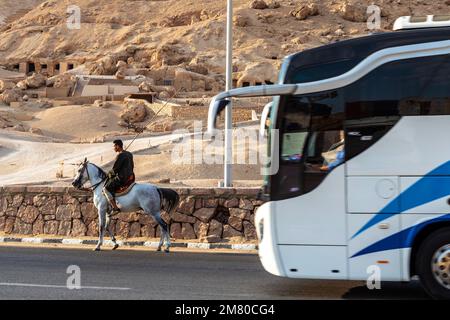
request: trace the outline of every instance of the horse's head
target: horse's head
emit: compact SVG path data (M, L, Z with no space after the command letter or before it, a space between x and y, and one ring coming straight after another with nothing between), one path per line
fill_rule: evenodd
M85 183L89 180L88 172L87 168L89 163L86 157L83 162L80 164L78 169L77 174L72 183L73 186L78 189L81 189Z

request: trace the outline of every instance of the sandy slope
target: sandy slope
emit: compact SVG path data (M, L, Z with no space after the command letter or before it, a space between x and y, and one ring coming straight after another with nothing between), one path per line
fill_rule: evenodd
M117 123L120 119L119 117L120 107L112 107L108 109L103 109L92 106L63 106L40 111L34 115L35 120L25 122L28 126L41 129L44 135L68 141L72 140L76 141L95 138L101 134L106 134L112 132L124 131Z
M69 178L73 177L74 169L76 167L69 164L74 163L79 163L85 156L91 161L99 165L104 165L113 160L115 156L111 143L87 144L51 143L45 143L33 141L28 141L13 135L1 133L0 136L0 145L2 145L0 152L0 159L2 163L0 167L0 185L27 183L52 183L57 182L56 173L61 166L61 162L65 162L64 169L64 176ZM152 138L144 138L136 140L130 150L133 152L148 148L149 140L154 145L169 141L177 136L170 135ZM1 151L5 148L7 151Z

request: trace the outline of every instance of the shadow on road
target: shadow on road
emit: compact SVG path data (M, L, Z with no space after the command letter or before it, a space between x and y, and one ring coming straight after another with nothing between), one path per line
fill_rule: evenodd
M417 300L430 299L418 281L416 281L409 283L395 283L387 282L381 284L381 289L377 290L369 290L365 285L352 288L341 297L344 299L354 300L369 299L398 300L410 299Z

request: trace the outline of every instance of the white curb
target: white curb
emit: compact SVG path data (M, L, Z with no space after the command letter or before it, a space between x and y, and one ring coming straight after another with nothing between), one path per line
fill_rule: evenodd
M188 243L187 246L187 248L194 249L210 249L210 244L208 243Z
M80 239L63 239L62 242L62 244L71 245L80 245L82 244L82 240Z
M113 244L112 240L105 240L104 243L104 245L110 246L114 246L114 242ZM123 245L123 241L119 240L117 240L116 243L120 246L122 246Z
M25 243L38 244L43 243L43 239L41 238L24 238L20 241L23 243Z
M144 246L154 248L158 248L159 244L159 242L154 242L148 241L144 243Z
M232 249L237 250L256 250L256 245L252 244L233 244L232 247Z

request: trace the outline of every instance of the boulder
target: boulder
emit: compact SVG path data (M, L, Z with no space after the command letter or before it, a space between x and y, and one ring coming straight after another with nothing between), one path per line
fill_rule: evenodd
M203 201L203 206L206 208L217 208L219 203L219 199L206 199L204 200Z
M16 219L14 224L13 233L18 234L27 235L32 234L32 224L31 224L24 222L20 219Z
M131 224L129 233L129 237L132 238L136 238L141 236L141 227L139 222L135 222Z
M93 203L82 203L81 206L81 212L83 219L88 220L90 220L97 219L98 215L98 212L96 208Z
M8 217L5 222L4 228L4 232L7 234L9 234L13 232L14 228L15 220L17 220L13 217Z
M247 210L252 210L254 209L254 205L253 204L250 200L246 199L241 199L239 203L239 208Z
M115 74L116 79L122 80L125 79L126 75L125 70L119 69Z
M229 210L231 218L232 217L236 217L242 220L243 219L247 216L248 211L244 209L234 208L230 208Z
M59 221L71 221L73 212L74 210L73 205L67 204L58 206L56 212L56 219Z
M157 226L158 224L155 219L151 216L146 214L141 214L139 217L139 222L140 224L145 226L149 226L153 228Z
M44 215L55 215L56 209L56 199L53 199L43 202L39 209L43 216Z
M18 102L22 101L22 97L16 90L12 89L7 89L1 94L0 95L0 102L2 102L5 104L9 105L13 102Z
M33 134L39 135L43 135L43 133L41 129L32 127L32 128L29 129L29 132Z
M266 2L262 0L255 0L250 3L250 8L253 9L257 9L262 10L268 8L268 6Z
M116 234L121 237L123 238L127 238L129 234L130 228L130 227L129 223L121 221L118 220L116 226Z
M30 205L28 206L21 206L18 211L17 216L19 218L24 222L28 224L33 224L39 215L40 213L38 209L35 207Z
M223 227L223 226L220 222L216 220L212 220L210 223L209 227L208 236L214 236L220 238L222 237Z
M88 224L87 236L98 236L99 231L98 224L97 220L95 218L94 221L93 219L89 225Z
M117 217L120 221L127 222L135 222L139 221L139 216L137 213L133 212L129 213L130 212L122 212L118 214Z
M43 234L44 232L44 224L45 222L41 215L33 224L32 229L32 234L34 235Z
M310 16L314 16L319 14L318 6L314 3L310 3L312 4L304 5L298 7L290 12L290 15L294 17L298 20L304 20L308 18Z
M116 73L117 72L117 68L116 66L117 62L117 58L111 55L102 58L92 65L89 71L90 74L103 75L112 75Z
M250 25L250 21L249 17L240 15L235 15L233 18L233 22L234 26L241 27L245 27L249 25ZM191 69L190 71L192 71Z
M174 212L170 215L172 220L172 221L177 222L188 223L192 223L192 224L196 223L197 220L193 217L188 215L182 214L178 212Z
M56 76L51 78L53 83L53 87L58 88L62 88L67 87L71 89L74 87L77 81L76 76L69 73L64 73L66 74L58 75ZM49 81L47 81L47 85L49 85Z
M14 126L13 125L13 130L20 132L24 132L26 131L24 126L22 124L18 124Z
M149 112L146 107L145 102L144 100L136 99L126 99L125 103L126 109L121 112L120 116L122 120L128 123L130 123L143 122L146 118L149 113Z
M346 2L339 8L339 12L342 18L349 21L354 22L366 22L367 20L367 7L360 4L353 4Z
M281 7L281 4L277 1L272 1L268 3L268 8L271 9L276 9Z
M72 236L76 237L81 236L85 236L87 231L87 227L85 225L82 220L78 219L74 219L73 222L71 233Z
M229 238L238 237L242 237L242 233L236 230L230 226L229 225L225 225L223 229L223 238Z
M155 228L149 225L146 225L141 227L141 236L143 237L154 238L155 236Z
M183 238L182 233L182 227L180 223L172 223L170 227L170 237L176 239L181 239Z
M195 198L191 197L189 197L181 201L177 209L178 212L188 215L192 215L194 211L195 207Z
M0 80L0 93L2 93L6 90L10 90L14 88L15 86L16 85L12 82L4 81L5 80Z
M64 236L69 236L71 232L72 222L70 221L60 221L58 231L58 233L56 234Z
M111 102L100 100L95 100L93 106L105 109L110 108L112 106Z
M252 240L257 239L256 229L254 225L251 222L245 221L244 220L243 225L245 238L248 240Z
M190 223L182 223L181 235L183 239L196 239L196 235L194 231L194 229Z
M20 90L26 90L28 88L26 80L22 80L20 81L16 84L16 88Z
M154 92L153 88L152 88L154 85L154 81L147 80L143 82L138 86L138 87L141 92Z
M234 216L230 216L230 218L228 220L228 224L235 229L239 231L242 231L243 227L243 219L242 219L239 217Z
M206 223L210 221L214 215L216 210L215 208L202 208L200 209L195 211L193 215L201 221Z
M200 239L206 237L208 233L209 225L209 224L201 222L202 221L197 221L194 225L194 231L198 239Z
M120 69L124 69L127 68L127 62L120 60L119 60L116 65L116 68Z
M33 73L33 75L29 77L25 80L27 87L30 88L34 89L42 87L46 85L46 82L47 78L43 75L39 73Z

